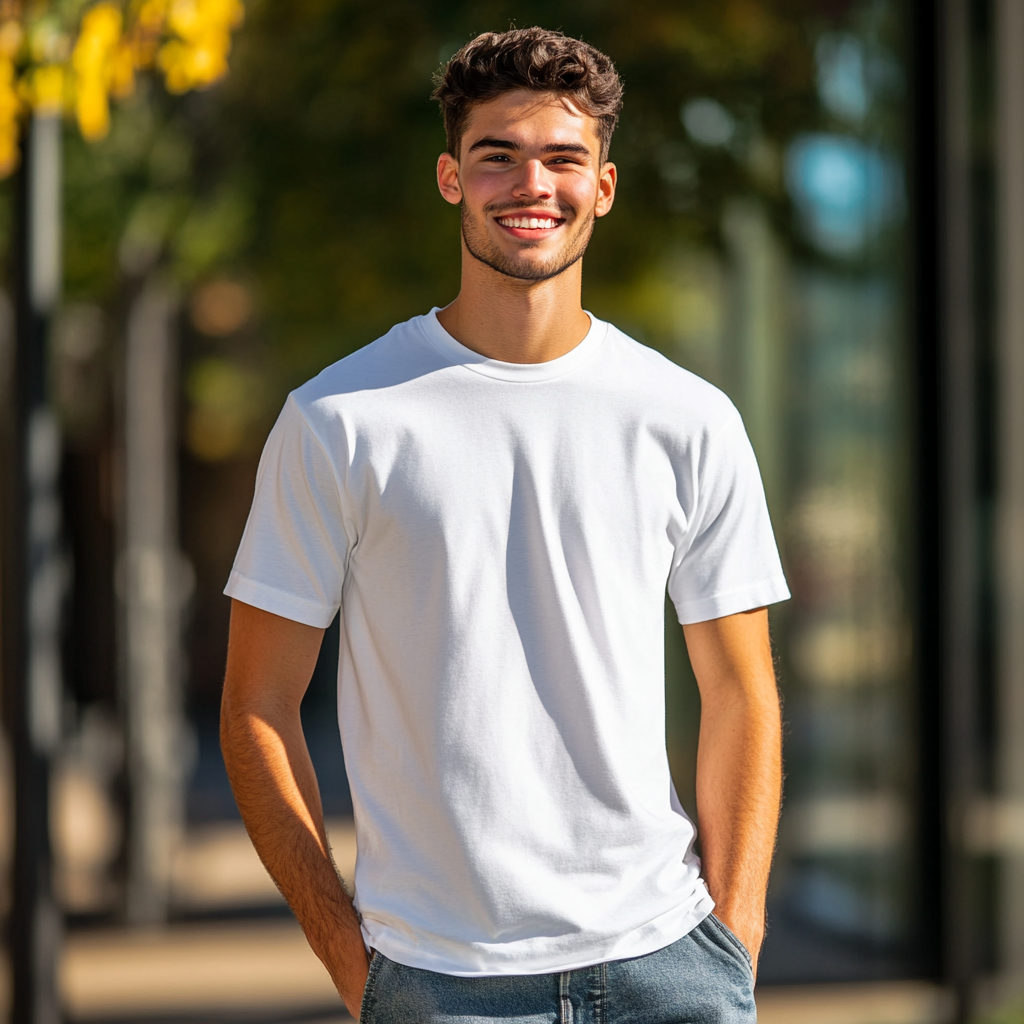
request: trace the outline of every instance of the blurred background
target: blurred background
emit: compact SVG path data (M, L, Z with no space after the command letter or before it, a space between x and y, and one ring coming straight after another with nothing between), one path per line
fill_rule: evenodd
M8 929L0 998L14 1022L344 1021L341 1005L247 842L220 759L216 730L229 607L221 593L248 511L260 448L288 390L401 321L455 297L459 267L458 215L435 193L434 163L445 142L430 75L478 31L539 24L586 38L614 58L627 87L612 155L621 176L616 210L599 224L584 267L585 306L723 388L741 409L758 457L794 600L771 611L787 725L785 801L759 985L762 1021L795 1024L1024 1022L1024 5L1020 0L465 0L137 0L95 3L0 0L0 396L2 414L4 743L0 760L0 902ZM355 852L333 694L338 638L334 623L302 710L340 869L350 877ZM679 629L667 618L669 751L682 800L691 811L699 704Z

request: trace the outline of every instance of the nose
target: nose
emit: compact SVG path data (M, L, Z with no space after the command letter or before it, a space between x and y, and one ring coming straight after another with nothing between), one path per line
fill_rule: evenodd
M525 160L518 180L514 186L513 193L517 198L549 198L553 193L553 187L549 174L540 159Z

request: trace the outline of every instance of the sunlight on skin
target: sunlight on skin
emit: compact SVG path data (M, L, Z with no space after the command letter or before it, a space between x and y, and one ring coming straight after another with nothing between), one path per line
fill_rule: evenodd
M329 856L328 848L301 792L294 782L289 766L289 756L285 742L277 728L265 718L256 713L249 713L244 719L252 734L254 742L259 745L268 761L278 767L277 778L281 798L291 807L297 817L308 831L324 858Z

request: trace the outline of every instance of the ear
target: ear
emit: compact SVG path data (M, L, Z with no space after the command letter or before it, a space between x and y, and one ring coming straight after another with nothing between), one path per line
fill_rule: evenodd
M598 183L598 195L595 207L595 216L600 217L606 215L611 209L614 201L617 178L617 168L613 163L607 162L602 166Z
M463 197L459 174L458 161L447 152L439 157L437 165L437 182L440 193L447 202L456 205L460 203Z

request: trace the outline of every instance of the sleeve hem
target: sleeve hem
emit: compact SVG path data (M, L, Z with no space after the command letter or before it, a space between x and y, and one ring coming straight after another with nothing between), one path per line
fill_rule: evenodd
M702 599L676 602L675 607L680 624L685 625L713 619L754 609L787 600L791 595L784 577L780 575L740 589Z
M229 597L271 613L317 628L327 628L338 610L337 606L331 607L305 599L248 578L233 569L223 593Z

